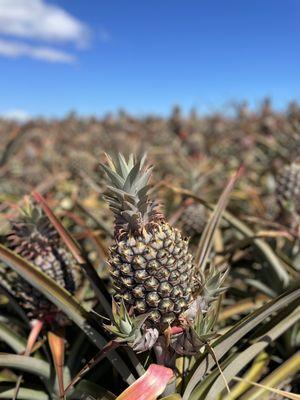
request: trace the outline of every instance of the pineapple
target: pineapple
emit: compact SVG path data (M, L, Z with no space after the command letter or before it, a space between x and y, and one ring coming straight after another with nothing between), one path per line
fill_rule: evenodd
M178 222L183 233L191 238L202 234L203 231L208 219L208 210L201 204L188 197L185 197L182 203L182 210ZM206 182L208 176L207 171L209 166L205 161L199 162L199 160L191 159L181 159L181 176L182 181L181 186L186 189L196 194L201 195L201 191Z
M6 237L5 241L7 246L18 254L32 263L53 279L61 286L67 290L72 294L77 290L81 282L81 276L79 268L72 256L62 247L59 236L55 229L51 226L48 219L39 208L28 203L22 211L22 215L18 220L11 222L11 230ZM8 266L0 263L0 284L16 299L27 315L30 320L35 319L41 319L46 322L50 323L55 322L59 325L64 325L66 321L65 318L53 304Z
M285 166L283 170L279 175L277 179L277 184L276 191L277 199L281 209L286 211L296 216L300 214L300 158L291 164L287 166Z
M163 215L159 210L158 204L149 197L150 187L149 182L152 168L145 166L145 157L135 162L132 155L128 161L121 155L114 161L108 157L109 166L103 165L109 184L106 198L115 216L115 222L114 243L110 249L109 268L114 282L117 299L124 302L129 311L136 315L147 314L151 325L160 329L176 324L192 302L192 291L194 275L194 268L192 255L188 252L188 240L183 238L179 230L170 226L165 220Z
M201 203L194 203L187 204L180 216L179 222L182 227L183 232L190 237L195 237L193 236L201 235L203 231L206 224L207 217L207 213L206 209Z
M72 174L75 176L95 178L94 173L95 162L94 158L84 151L72 151L69 155L69 168Z

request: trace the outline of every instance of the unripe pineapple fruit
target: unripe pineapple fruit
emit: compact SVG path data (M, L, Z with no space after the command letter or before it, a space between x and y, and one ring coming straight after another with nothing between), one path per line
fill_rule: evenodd
M59 235L50 223L48 219L38 207L28 204L22 211L22 215L15 221L11 222L11 229L6 238L6 246L36 266L53 279L62 287L74 294L80 285L81 281L81 277L80 268L72 256L61 244ZM24 310L29 319L40 319L52 323L54 321L60 325L65 323L66 319L52 303L7 265L0 264L0 283L17 301Z
M198 203L189 203L184 209L180 217L179 222L181 226L184 233L189 237L193 237L197 235L201 235L203 231L206 224L207 217L207 213L205 208L202 204Z
M300 160L298 160L283 168L277 179L277 183L276 192L278 202L281 208L294 214L300 215Z
M133 311L134 315L149 314L149 319L153 325L160 326L170 325L178 320L179 316L187 309L192 300L192 285L194 270L192 256L188 253L188 241L182 238L181 233L166 222L156 203L149 198L149 180L152 168L145 166L145 157L137 161L131 156L127 162L121 154L114 162L108 157L108 166L102 165L106 172L109 184L106 198L115 216L115 242L110 249L109 267L115 286L116 298L123 299L128 309Z

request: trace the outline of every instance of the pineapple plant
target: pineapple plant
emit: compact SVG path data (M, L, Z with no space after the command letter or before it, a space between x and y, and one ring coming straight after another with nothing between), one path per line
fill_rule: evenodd
M208 220L208 213L206 208L200 203L185 195L182 211L179 217L178 223L183 233L191 238L201 235ZM182 170L181 172L183 180L182 186L186 189L196 194L200 193L203 186L207 179L206 163L202 161L202 163L197 160L191 159L182 160Z
M280 221L294 229L298 229L300 222L300 160L298 159L288 165L286 165L278 176L277 178L276 191L277 202L278 202L280 209L280 213L278 219Z
M40 269L54 280L73 295L79 287L81 280L81 274L78 265L68 251L61 245L60 238L57 232L43 213L40 208L28 202L21 211L21 216L17 219L11 222L11 228L5 239L7 247L33 264ZM30 320L36 319L40 319L49 324L63 325L66 323L66 319L57 308L44 297L40 292L33 288L13 270L7 266L1 263L0 268L0 284L16 299L27 315Z
M289 210L290 212L300 214L300 159L293 161L290 165L286 165L283 169L279 174L277 178L277 184L276 191L278 202L282 208Z
M182 227L183 232L190 237L195 237L193 236L201 235L205 226L207 218L207 211L203 205L192 201L193 202L187 202L185 207L182 212L180 216L179 222Z
M114 244L110 247L109 269L114 282L116 298L124 302L134 315L148 314L151 324L160 328L166 327L178 322L180 317L192 302L192 291L194 275L193 257L188 250L188 240L183 238L179 230L170 226L159 209L157 202L151 199L149 182L152 168L145 166L145 157L135 162L132 156L127 160L120 154L116 161L108 157L108 166L103 165L109 183L106 198L115 216Z
M20 217L10 223L11 227L4 240L7 248L11 250L32 264L50 277L60 286L65 289L73 296L81 284L81 275L79 266L68 252L61 244L59 235L40 208L34 205L26 199ZM48 339L58 379L60 395L63 396L64 387L62 370L64 353L64 337L63 328L70 324L69 319L38 290L34 288L14 270L4 264L0 264L0 284L14 299L21 308L29 320L31 327L24 355L28 357L42 329L48 333ZM16 384L14 398L17 398L22 378L20 375Z
M88 177L91 179L96 179L94 172L94 168L96 164L94 158L88 153L84 151L80 151L76 150L78 151L72 151L69 155L69 168L70 172L74 175L75 179L78 176L82 178L84 178Z

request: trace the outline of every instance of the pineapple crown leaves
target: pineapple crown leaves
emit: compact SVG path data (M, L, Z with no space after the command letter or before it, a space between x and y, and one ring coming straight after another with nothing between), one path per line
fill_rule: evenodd
M117 233L121 229L129 230L133 232L140 231L150 223L158 219L163 219L157 210L158 205L149 199L149 193L151 189L149 182L153 167L145 165L146 159L146 155L137 160L131 154L127 162L121 153L114 160L107 155L107 161L108 165L101 164L108 178L107 193L105 197L116 218L116 229Z
M27 197L24 200L24 205L20 209L20 214L18 218L10 222L12 229L12 233L8 236L18 236L20 240L21 237L29 239L32 234L37 235L40 239L44 239L46 241L53 240L58 241L58 235L55 230L51 226L48 219L44 214L41 208L36 205Z
M201 296L208 306L212 302L216 300L227 288L223 284L225 280L229 270L228 266L222 265L218 270L212 263L210 268L205 277L202 277L202 282L204 282L201 288Z
M129 314L123 301L118 303L113 299L112 303L113 325L104 325L104 328L112 334L116 336L116 341L130 345L134 346L135 342L136 343L142 338L143 334L141 330L143 325L148 317L148 314L141 315L137 317L131 318Z
M41 209L35 205L33 203L28 197L25 197L23 206L19 208L20 212L20 216L18 222L21 221L27 224L31 224L35 227L41 219L46 217L43 214Z
M180 355L197 355L203 346L210 342L210 340L216 337L216 334L213 329L216 321L216 311L211 307L207 312L202 310L202 300L200 295L192 304L185 313L186 320L187 324L182 332L171 336L170 346Z
M204 341L206 341L216 336L213 330L216 320L216 312L215 308L211 307L206 313L198 312L195 319L193 328L195 331L198 337L200 338Z

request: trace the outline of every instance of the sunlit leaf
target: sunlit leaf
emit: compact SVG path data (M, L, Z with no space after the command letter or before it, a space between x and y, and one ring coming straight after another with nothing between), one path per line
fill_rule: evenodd
M156 400L159 395L162 394L168 383L172 379L173 375L173 371L170 369L160 365L155 364L151 364L144 375L122 393L116 400Z
M54 364L58 382L59 392L61 399L65 400L64 389L64 379L63 374L64 360L65 344L65 340L63 332L53 332L49 331L48 334L48 340Z
M245 350L239 354L237 356L234 360L223 372L227 380L229 381L243 369L252 359L269 345L269 343L274 341L281 335L290 327L297 322L300 318L300 310L299 308L292 312L287 318L283 319L276 325L271 329L258 341L250 346ZM222 377L218 377L210 389L207 395L207 400L215 400L217 396L224 388L224 383ZM265 340L267 336L268 340Z
M266 368L270 360L270 359L267 353L263 351L256 358L251 366L246 372L243 377L247 380L254 381L260 379ZM240 398L241 395L248 390L251 385L243 381L235 385L231 390L230 395L225 396L223 400L234 400Z
M48 394L42 391L26 388L20 388L18 396L18 400L50 400ZM0 389L0 399L12 399L12 397L14 393L14 389L13 387L5 386L1 386Z
M242 381L244 381L252 385L263 389L275 394L277 394L281 396L285 399L296 400L300 400L300 395L295 393L293 393L278 389L274 388L254 382L246 380L245 379L236 377L235 380Z
M298 352L292 356L284 362L276 369L271 372L259 383L262 385L274 388L287 379L291 377L300 370L300 352ZM244 396L242 396L241 400L266 400L269 396L269 392L265 390L261 387L257 386L248 391ZM250 385L249 381L251 382L255 381L249 376L244 376L242 381L239 383Z
M220 337L213 345L215 354L219 360L222 357L243 337L267 318L271 314L287 306L287 305L295 300L300 300L300 289L296 289L286 293L271 301L260 308L243 319L225 334ZM183 400L187 400L190 399L191 394L194 389L199 383L205 374L206 373L211 370L215 363L212 357L209 354L197 367L193 373L188 383L184 393Z
M228 203L230 194L233 188L236 181L240 175L242 170L240 169L229 181L226 187L221 195L219 200L211 216L209 221L204 230L201 236L196 256L196 263L199 269L204 269L213 243L213 239L220 222L223 213Z

